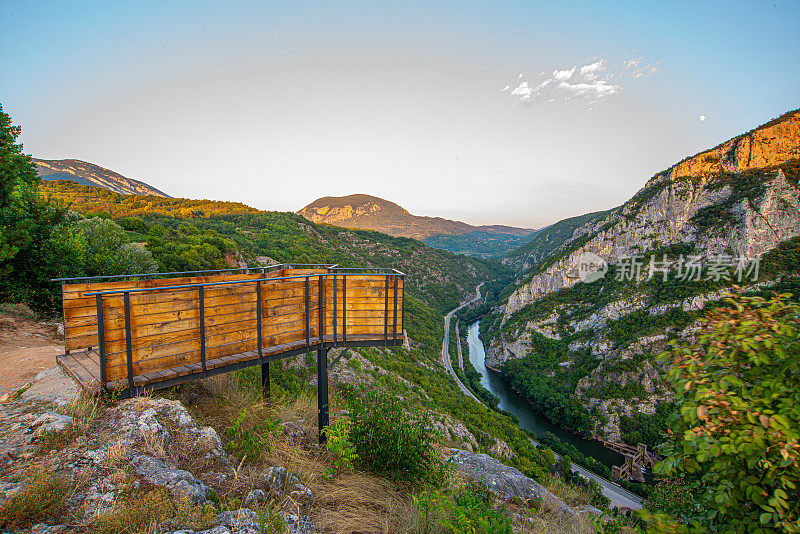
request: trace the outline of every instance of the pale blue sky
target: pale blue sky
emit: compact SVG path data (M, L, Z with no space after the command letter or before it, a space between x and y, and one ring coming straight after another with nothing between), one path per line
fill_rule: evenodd
M470 222L541 226L561 218L617 205L631 196L654 173L683 158L800 106L800 2L773 1L715 2L407 2L14 2L0 1L0 102L22 128L26 150L38 157L84 159L147 182L175 196L242 201L263 209L295 210L320 196L365 192L391 199L415 213L455 218Z

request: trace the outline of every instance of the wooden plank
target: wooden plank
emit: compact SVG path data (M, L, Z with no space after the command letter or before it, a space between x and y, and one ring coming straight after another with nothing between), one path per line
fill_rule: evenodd
M99 388L100 384L99 378L92 375L79 363L75 359L73 354L65 354L57 357L57 363L84 389L91 391L95 391Z
M64 295L70 295L74 293L81 294L86 292L109 291L124 289L163 287L192 284L221 282L226 281L252 280L262 278L261 273L242 273L240 274L211 274L202 276L198 276L174 278L153 278L133 281L129 280L106 282L86 282L70 284L65 284L63 290Z

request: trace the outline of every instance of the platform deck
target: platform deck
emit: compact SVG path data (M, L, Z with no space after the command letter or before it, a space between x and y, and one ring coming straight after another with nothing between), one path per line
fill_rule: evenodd
M255 350L206 361L206 376L213 376L225 372L258 364L264 361L274 361L318 349L320 345L318 337L312 337L307 345L305 340L262 348L262 357ZM57 356L57 362L78 384L81 388L90 392L96 392L100 389L101 375L99 362L100 356L94 349L77 351ZM173 386L186 381L195 380L202 374L201 364L194 363L134 377L134 387L146 389L158 389ZM363 335L350 335L346 340L348 346L387 346L387 341L383 336ZM337 336L336 345L332 336L324 336L324 344L328 349L343 345L342 335ZM125 389L129 384L124 379L106 383L107 390ZM388 347L401 345L405 338L399 334L397 339L392 338L388 343Z

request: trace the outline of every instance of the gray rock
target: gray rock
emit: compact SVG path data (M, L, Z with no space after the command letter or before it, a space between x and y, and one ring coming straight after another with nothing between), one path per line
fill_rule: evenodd
M243 501L243 505L246 506L253 504L258 504L263 503L266 499L266 495L264 491L260 489L256 489L249 492Z
M301 483L297 482L293 486L291 493L293 497L297 500L302 501L314 502L316 500L314 495L311 490Z
M301 516L285 513L280 513L281 517L283 520L288 532L295 534L314 534L316 531L314 526L310 518L306 516Z
M506 500L517 499L525 503L532 501L539 501L543 505L570 516L576 516L575 512L563 501L554 495L534 480L526 476L516 469L505 465L488 455L471 453L467 451L455 449L451 449L449 458L454 461L459 471L464 475L482 484L494 494Z
M243 508L233 511L224 511L217 516L216 521L219 525L225 526L234 532L244 529L251 529L256 531L260 531L260 520L258 514L247 508Z
M52 402L59 406L63 406L69 404L79 393L77 383L63 371L60 366L55 366L37 374L30 387L25 390L22 394L22 399L27 401L34 400L38 400L46 402Z
M73 418L65 415L52 412L46 412L35 419L31 426L34 430L34 435L39 436L51 432L62 432L71 428L73 424Z
M59 534L69 528L65 525L49 525L41 523L31 527L30 534Z
M281 466L274 466L276 467L271 467L264 471L264 477L267 484L272 491L276 493L281 493L286 484L288 476L288 472L286 468Z
M0 481L0 502L10 499L25 488L25 483L20 483L8 482Z
M171 441L169 433L158 420L156 410L152 407L147 409L138 417L137 422L138 427L143 437L150 436L156 440L159 443L165 446Z
M225 526L220 525L211 529L199 532L196 534L230 534L230 530Z
M207 486L197 479L190 473L184 470L177 469L173 464L159 460L149 455L136 455L131 462L139 476L143 478L151 484L168 488L174 495L187 498L194 504L202 504L207 500L206 496Z

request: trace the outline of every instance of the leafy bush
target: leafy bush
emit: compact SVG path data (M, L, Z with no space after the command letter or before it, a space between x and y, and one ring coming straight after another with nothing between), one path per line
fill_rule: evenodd
M413 496L414 508L421 517L422 526L424 534L432 532L431 527L435 524L454 534L512 534L511 518L507 514L503 506L496 510L492 504L492 496L488 489L475 483L471 483L466 486L456 490L448 488L437 491L426 491Z
M441 478L443 466L432 446L433 438L433 430L430 418L413 410L407 400L399 398L382 391L371 391L361 388L350 395L350 411L352 422L350 438L362 463L375 472L385 474L413 484L428 481L436 484Z
M253 459L259 457L264 450L269 447L269 437L278 432L280 420L276 418L265 422L253 425L249 428L245 428L246 407L240 413L235 423L226 429L229 440L227 444L228 449L234 454L242 457L242 459L248 458Z
M355 462L357 462L359 458L355 447L349 439L350 430L352 423L345 420L340 420L330 426L326 427L322 430L327 439L326 444L326 449L333 454L335 458L333 467L335 471L344 470L353 471Z
M671 420L672 437L661 450L667 458L656 466L656 471L668 477L681 477L698 484L694 496L700 506L684 521L679 522L666 516L651 518L659 529L687 532L715 531L738 532L800 532L800 352L800 305L789 300L792 295L782 294L768 299L738 295L728 299L730 306L710 312L705 320L706 326L695 342L676 346L660 357L671 366L668 378L677 394L678 410Z

